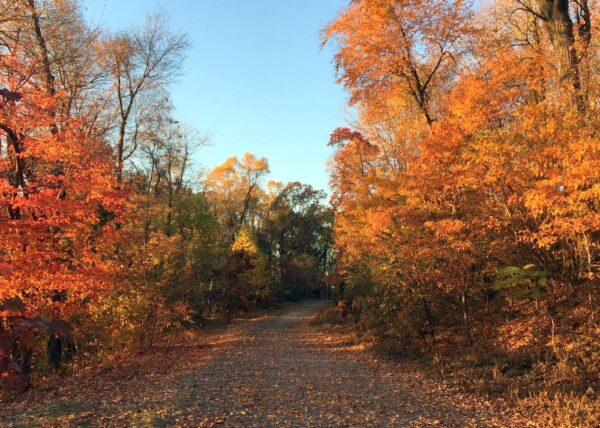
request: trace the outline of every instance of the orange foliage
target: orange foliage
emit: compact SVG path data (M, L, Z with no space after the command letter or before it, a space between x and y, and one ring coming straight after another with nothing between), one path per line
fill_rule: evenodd
M103 141L90 137L85 125L85 118L74 117L56 124L53 109L61 100L61 94L50 95L27 76L25 68L16 55L5 54L0 59L7 73L0 78L0 86L6 90L0 100L0 129L7 143L2 149L0 160L0 202L3 212L0 222L0 245L2 256L2 269L0 273L0 301L17 297L21 298L30 312L49 312L62 311L65 302L74 305L110 286L109 276L117 267L112 265L110 254L120 237L115 225L121 215L122 197L113 180L110 150ZM17 94L12 98L6 94Z
M350 94L359 116L356 130L335 130L330 143L336 148L330 167L335 213L335 230L339 270L350 275L364 269L381 286L379 311L396 298L404 301L417 295L424 307L437 296L430 287L455 293L460 297L467 338L470 342L468 298L480 296L504 266L535 264L558 280L598 280L600 262L600 140L596 131L600 117L594 106L581 110L571 103L573 89L560 84L549 36L535 22L536 16L509 3L497 2L495 6L475 14L462 1L441 0L432 2L379 0L356 0L324 30L325 41L336 39L339 80ZM597 59L575 43L582 59L576 65L580 76L589 76L582 86L587 99L599 89L586 67L598 66Z

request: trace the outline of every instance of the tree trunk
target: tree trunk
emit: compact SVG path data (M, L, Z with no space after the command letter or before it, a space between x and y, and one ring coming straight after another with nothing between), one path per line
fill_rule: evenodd
M24 189L25 185L25 160L21 155L23 150L19 136L15 131L1 124L0 127L6 134L7 146L11 146L14 151L14 174L11 174L9 178L9 183L14 187ZM8 215L11 220L19 220L21 217L21 211L19 207L13 207L9 205L8 208Z
M470 319L468 309L468 294L466 286L461 295L461 306L463 318L463 324L465 340L466 343L469 347L472 343L472 339L470 329Z
M423 308L425 317L429 331L432 337L432 341L436 342L435 341L435 331L431 309L427 301L424 298L423 303Z
M584 109L584 102L581 90L581 85L572 19L569 13L569 0L538 0L540 8L540 13L544 21L544 26L553 46L555 63L557 68L561 84L570 91L572 91L572 100L575 107L581 111Z
M28 5L30 9L33 27L37 43L40 50L40 54L42 62L46 87L47 92L51 95L56 95L55 78L52 72L46 41L42 33L42 32L36 5L34 0L28 0Z
M117 182L122 183L122 176L124 164L124 149L125 131L127 118L122 118L119 128L118 140L117 145L117 165L116 176Z
M49 337L47 344L47 358L49 363L55 371L60 368L62 361L62 339L54 334Z

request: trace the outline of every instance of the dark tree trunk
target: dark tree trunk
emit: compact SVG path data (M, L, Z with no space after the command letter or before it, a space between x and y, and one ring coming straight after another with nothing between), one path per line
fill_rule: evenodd
M62 339L58 336L53 334L49 337L47 345L47 356L49 364L53 367L54 370L58 370L62 362Z
M540 14L544 22L544 26L553 46L555 63L557 68L561 84L574 94L572 96L574 106L580 111L584 109L585 105L581 89L581 84L573 25L569 9L569 0L538 0L540 10Z
M465 342L469 347L472 343L469 311L468 308L468 292L465 286L465 288L461 294L461 306L463 318L463 323Z
M123 118L119 127L119 130L117 146L117 163L116 178L119 183L123 182L122 181L122 176L124 165L124 149L125 131L127 118Z

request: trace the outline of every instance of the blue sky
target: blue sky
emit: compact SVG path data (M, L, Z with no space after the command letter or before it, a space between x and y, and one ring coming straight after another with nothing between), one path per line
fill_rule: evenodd
M192 45L178 82L171 88L178 120L192 125L203 133L211 135L211 145L197 154L197 164L207 168L215 167L231 155L240 156L249 151L269 159L272 178L284 181L300 181L322 189L327 189L326 161L331 153L326 146L330 132L335 128L343 125L345 93L335 83L332 47L320 48L319 31L347 4L349 0L162 0L84 0L83 5L89 21L108 29L121 29L143 23L145 13L160 10L167 12L173 30L187 33Z

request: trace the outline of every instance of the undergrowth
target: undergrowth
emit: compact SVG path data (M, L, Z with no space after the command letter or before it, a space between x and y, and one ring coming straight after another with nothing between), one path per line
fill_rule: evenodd
M519 346L513 343L508 335L495 337L493 341L480 340L469 347L447 337L438 337L437 342L423 344L420 348L403 340L402 336L389 331L383 333L356 315L342 316L334 306L321 309L314 320L313 325L340 334L348 335L381 356L402 360L416 361L423 369L450 386L457 387L464 391L504 402L505 407L525 416L536 427L577 428L595 428L600 426L600 379L597 375L600 361L600 345L596 339L600 328L582 325L579 329L566 329L561 333L556 332L551 343L538 340ZM537 331L538 339L543 336L541 321L528 327ZM522 323L523 319L516 317L511 323ZM574 319L565 315L564 319L572 323ZM512 331L508 328L502 331Z

